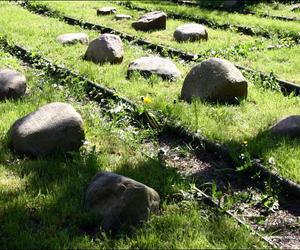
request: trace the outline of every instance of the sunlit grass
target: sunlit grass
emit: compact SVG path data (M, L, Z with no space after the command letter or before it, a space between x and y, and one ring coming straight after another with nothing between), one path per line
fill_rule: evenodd
M57 88L57 81L47 78L42 72L25 67L17 60L0 50L0 68L9 67L17 69L25 74L29 88L25 96L18 100L7 100L0 103L0 216L0 249L35 249L87 248L91 249L108 248L226 248L234 247L238 248L263 247L264 245L244 228L239 226L232 220L207 207L191 202L181 203L166 199L180 189L188 188L188 183L184 180L172 169L162 167L157 161L148 159L140 153L139 148L133 145L129 146L115 135L110 132L112 128L103 121L97 111L97 105L89 102L79 102L82 98L80 91L75 90L81 86L66 85L62 88ZM120 234L116 237L111 236L103 231L93 216L83 209L82 203L85 191L92 177L100 170L113 171L131 177L156 189L160 194L162 201L160 213L151 217L150 221L135 229L121 228ZM87 143L79 151L66 155L57 155L45 158L33 159L19 156L8 148L6 135L8 130L15 120L35 110L43 104L56 101L67 102L73 105L83 118Z
M96 65L90 62L83 61L81 58L87 46L79 45L69 47L58 44L55 39L58 34L69 32L80 31L80 28L67 25L55 19L51 19L32 14L22 8L1 3L0 13L3 18L0 22L0 27L2 34L6 34L10 39L44 55L54 61L75 69L92 79L116 90L119 94L134 100L142 105L141 97L147 96L153 101L146 105L150 108L161 111L174 119L177 119L195 130L200 130L203 135L210 139L219 141L234 148L238 148L244 140L249 141L249 150L251 154L261 157L267 164L269 155L274 156L277 163L279 172L285 176L300 183L300 169L295 167L294 161L299 162L300 158L300 149L294 140L286 140L283 145L279 139L274 139L265 131L281 117L291 114L299 114L299 108L300 101L299 97L285 97L281 93L261 88L259 80L248 77L250 84L248 98L239 105L232 105L210 104L205 102L197 101L190 105L180 100L181 87L186 74L192 68L193 64L181 63L174 59L183 76L177 81L173 83L166 82L157 77L153 77L147 80L136 76L129 80L125 78L128 65L132 60L149 53L131 45L125 45L125 55L123 63L119 65ZM291 150L294 154L293 158L283 157ZM88 32L91 38L99 36L96 32ZM30 27L25 20L31 23ZM278 155L278 151L283 152Z

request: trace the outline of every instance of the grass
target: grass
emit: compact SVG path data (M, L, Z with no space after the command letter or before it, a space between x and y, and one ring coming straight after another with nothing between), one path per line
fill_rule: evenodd
M263 82L253 76L248 75L249 85L249 97L239 105L230 105L212 104L196 100L190 105L180 100L179 95L184 77L193 65L174 61L182 73L182 77L175 83L164 82L157 77L153 77L147 80L137 76L130 80L125 78L128 63L138 57L149 53L129 44L125 44L125 55L124 62L119 65L106 64L101 66L80 59L86 49L82 44L70 47L58 44L55 39L59 34L68 32L81 31L80 28L67 25L55 19L51 19L32 14L22 8L5 3L1 3L0 13L2 17L0 24L0 31L10 39L44 55L52 60L77 70L88 77L109 87L116 89L118 93L134 100L142 105L141 96L147 96L153 101L144 107L161 111L175 120L179 120L194 130L198 130L207 138L221 142L235 149L240 149L244 141L248 141L247 149L252 156L261 157L266 165L272 156L275 160L277 169L282 175L300 183L300 169L295 165L299 164L300 154L299 141L285 138L273 138L267 131L269 127L282 117L291 114L298 114L300 99L294 96L285 97L279 92L262 87L267 84L272 85L271 81ZM96 32L88 32L91 38L98 36ZM294 155L287 159L286 155ZM27 21L31 24L29 28Z
M162 10L167 13L174 12L192 16L196 16L222 24L228 23L235 25L241 25L245 26L250 27L256 32L267 31L274 36L280 35L287 36L297 36L300 28L300 23L295 21L291 22L287 22L278 20L263 18L253 15L248 15L236 13L229 13L225 11L215 10L209 10L198 8L192 8L188 6L174 4L165 2L161 3L156 1L148 2L142 2L132 1L132 5L143 7L150 9Z
M266 46L272 44L277 44L278 40L275 38L269 40L254 38L250 36L239 35L233 32L216 30L211 29L209 42L191 43L193 42L182 43L178 43L172 39L172 34L179 22L184 23L181 21L170 19L167 21L168 26L166 31L144 32L138 32L131 28L131 21L118 22L114 20L113 16L104 16L100 17L95 14L97 8L109 5L107 2L68 2L62 1L58 2L44 1L43 2L37 2L67 15L72 14L72 16L95 23L100 23L118 30L145 38L149 39L152 43L164 44L179 48L192 53L204 53L205 56L220 56L247 67L251 67L255 69L269 74L273 73L280 78L285 79L300 84L298 67L300 60L299 47L294 47L289 49L267 50ZM139 12L135 11L129 10L121 6L116 6L118 11L130 14L134 17L140 16ZM280 40L283 44L289 41ZM255 45L256 50L250 50Z
M28 86L28 90L25 96L18 100L5 100L0 103L0 209L0 249L36 249L87 248L91 249L108 248L248 248L261 248L265 245L255 237L250 235L248 230L239 226L229 218L199 203L186 201L181 202L172 199L172 195L180 189L188 189L188 183L184 180L172 169L162 167L157 161L149 159L140 154L138 145L133 144L131 148L110 131L117 129L112 128L99 117L97 105L85 101L80 85L76 86L69 84L62 87L57 87L57 80L47 78L42 72L25 67L17 60L0 50L0 68L9 67L20 71L26 75ZM128 176L144 183L156 189L162 198L160 213L151 217L150 221L141 227L131 228L124 226L118 235L114 236L104 232L92 215L83 209L82 202L85 190L92 177L100 170L112 171ZM53 101L70 102L82 116L85 124L86 142L79 152L75 152L65 155L57 155L36 159L21 157L15 154L8 148L6 135L8 130L15 120L36 109L42 105Z
M293 6L290 4L285 4L275 1L274 1L270 3L259 3L252 5L248 6L248 8L249 10L256 11L258 14L261 13L272 15L283 16L300 18L300 12L298 11L290 11L290 8Z
M59 1L55 2L49 1L39 1L32 4L41 4L49 7L67 15L94 23L98 23L145 39L157 44L162 44L193 53L197 53L199 54L211 49L215 50L237 46L246 48L251 47L265 47L273 42L276 44L277 40L272 41L257 37L253 37L232 32L225 31L218 29L207 28L209 36L208 41L201 41L196 43L192 42L183 42L179 43L173 38L173 34L176 28L181 25L187 23L180 20L173 20L169 18L167 24L167 29L163 31L144 32L135 30L131 26L132 20L137 20L144 12L129 10L122 6L103 1L83 1L71 2ZM96 16L96 9L105 6L110 6L112 5L117 8L118 13L123 13L131 15L134 19L130 20L116 21L113 15L107 16Z

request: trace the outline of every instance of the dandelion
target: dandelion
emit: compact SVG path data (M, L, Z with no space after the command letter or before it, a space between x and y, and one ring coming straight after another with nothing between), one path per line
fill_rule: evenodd
M152 102L152 99L148 97L144 97L146 98L142 98L144 104L148 104Z

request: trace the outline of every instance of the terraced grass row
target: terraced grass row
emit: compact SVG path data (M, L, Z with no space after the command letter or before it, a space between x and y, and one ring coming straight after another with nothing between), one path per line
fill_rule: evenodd
M188 189L188 184L172 169L164 168L157 162L149 159L140 154L138 145L128 146L110 132L117 128L111 127L98 117L98 107L94 103L84 101L84 93L80 91L81 86L68 85L60 86L58 82L45 76L42 72L25 67L17 60L0 50L0 68L8 67L19 70L26 75L28 86L27 94L20 100L7 100L0 103L0 208L0 248L7 249L24 248L87 248L91 249L108 248L224 248L234 247L236 248L261 247L265 246L259 240L250 235L246 229L238 226L230 219L217 213L209 208L193 202L183 202L173 201L170 197L180 189ZM160 194L162 198L162 204L160 214L154 216L142 227L131 229L125 226L117 237L106 234L99 226L92 215L82 209L82 200L86 187L96 172L101 170L113 171L139 180L155 188ZM61 155L37 159L21 158L16 155L8 148L6 134L13 122L17 119L47 103L59 101L71 103L82 116L85 123L85 131L87 141L80 151L65 156Z
M107 1L79 1L75 2L69 1L70 2L60 1L56 2L48 1L38 1L30 4L34 5L45 5L66 15L94 23L98 23L130 34L139 37L143 38L157 44L162 44L193 53L200 54L210 49L217 50L236 46L246 50L248 48L252 47L263 48L273 43L277 43L277 38L273 41L258 37L254 37L240 34L234 32L208 28L209 37L208 41L194 42L184 42L178 43L173 37L173 33L178 26L186 23L185 21L179 20L168 19L166 30L160 31L144 32L136 30L131 27L132 20L138 19L144 12L139 11L129 10L123 6L118 5ZM113 15L103 16L96 16L96 9L106 6L110 6L112 5L116 6L118 13L130 14L134 19L128 20L116 21Z
M264 32L268 32L272 36L284 36L299 37L298 33L300 28L300 22L287 22L279 20L268 19L262 18L256 16L237 13L229 13L225 11L215 10L209 10L198 8L192 8L188 6L181 5L177 5L173 3L165 2L154 1L150 2L136 1L131 1L131 6L136 6L143 7L149 9L157 9L165 11L167 13L175 13L197 17L205 18L219 24L225 24L240 25L252 28L256 33Z
M297 114L300 101L299 97L285 97L281 93L262 88L262 84L273 84L269 82L262 83L252 76L248 76L249 81L253 83L249 87L249 97L238 106L228 105L212 104L195 100L191 105L181 101L179 95L184 77L193 65L174 61L182 73L182 78L174 83L165 82L156 77L146 80L137 76L130 80L125 79L128 63L138 57L149 53L126 43L124 63L117 65L106 64L101 66L82 60L81 57L87 48L80 44L70 47L62 46L55 41L56 37L63 33L80 31L80 28L67 25L55 19L51 19L32 14L20 7L10 5L2 2L0 12L2 18L0 22L0 31L10 39L42 54L59 63L63 63L67 66L76 70L94 80L114 89L119 93L142 104L141 97L146 96L153 100L146 107L161 111L165 114L181 121L192 129L197 130L210 139L216 140L237 149L247 141L246 149L249 154L260 157L268 164L270 158L275 159L277 169L282 175L300 183L300 171L298 167L300 157L300 149L298 145L298 141L285 138L272 138L266 131L270 125L283 116L290 114ZM88 32L91 39L99 35L95 32ZM26 23L31 22L30 28Z
M178 43L172 39L172 32L177 26L171 28L167 28L167 31L143 32L136 32L131 26L131 21L118 22L114 20L113 16L106 16L102 17L96 16L96 7L111 5L109 2L58 2L44 1L39 4L45 5L66 15L72 14L74 17L92 22L98 23L115 28L118 30L142 37L147 37L151 42L163 44L185 50L194 53L203 53L209 56L220 56L247 67L270 74L274 74L279 78L288 80L300 84L300 74L298 68L300 61L299 47L295 47L282 49L268 50L265 47L270 44L278 44L278 39L265 40L267 39L257 40L254 44L256 49L252 50L252 45L248 43L242 43L228 42L225 49L218 46L226 41L224 34L234 34L236 33L221 31L219 38L211 37L208 42L192 43ZM141 16L135 11L126 10L121 6L117 6L118 10L136 17ZM168 23L172 25L179 21L168 18ZM241 40L244 37L249 38L249 36L240 36ZM282 44L289 43L290 42L287 41Z

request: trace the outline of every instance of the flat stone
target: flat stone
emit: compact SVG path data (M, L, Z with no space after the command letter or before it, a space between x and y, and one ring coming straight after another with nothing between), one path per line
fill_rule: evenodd
M157 192L153 189L141 183L127 177L126 177L112 173L104 172L99 172L92 180L86 192L84 205L87 210L93 212L102 218L101 224L104 230L117 230L121 224L127 224L136 225L141 223L149 218L150 214L158 210L159 208L160 198Z
M300 137L300 115L292 115L282 119L278 122L270 129L271 133L276 135L283 136L296 137Z
M116 8L112 7L103 7L99 9L97 9L97 15L108 15L116 13L117 9L116 11Z
M146 31L155 30L162 30L166 29L166 23L167 17L166 13L165 13L161 11L155 11L147 13L140 17L138 21L132 23L132 27L138 30Z
M2 100L8 98L18 98L24 95L26 91L26 80L25 76L21 73L17 71L9 69L3 69L1 70L0 71L0 100Z
M207 40L208 38L208 34L206 29L205 26L204 26L200 24L192 23L190 24L186 24L182 25L177 28L176 29L173 35L176 41L182 42L183 41L188 41Z
M191 69L184 81L182 89L181 94L182 99L188 101L186 102L191 102L193 97L197 97L201 99L209 101L213 101L233 103L239 102L239 100L247 97L247 89L248 85L247 81L239 70L230 62L226 60L217 58L212 58L202 62Z
M16 152L32 156L46 156L56 152L62 152L62 153L70 151L78 150L83 143L84 137L83 122L81 117L71 105L57 102L45 105L39 108L37 111L33 112L18 120L13 124L9 132L9 140L12 147Z
M124 54L123 45L121 38L119 36L111 34L104 34L97 38L90 42L90 43L85 54L84 58L89 61L94 61L92 62L102 64L107 62L114 63L121 63L123 59Z
M147 57L142 57L133 61L129 65L127 73L128 77L130 77L134 71L136 71L146 78L151 76L153 74L157 75L163 78L164 79L173 81L177 80L180 76L181 75L175 64L169 59L156 56L151 56Z
M68 34L63 34L57 37L57 41L62 44L67 45L71 45L79 42L86 45L89 43L89 39L87 35L88 34L82 33L66 33Z
M128 20L132 19L132 16L124 14L116 14L115 17L116 20Z

